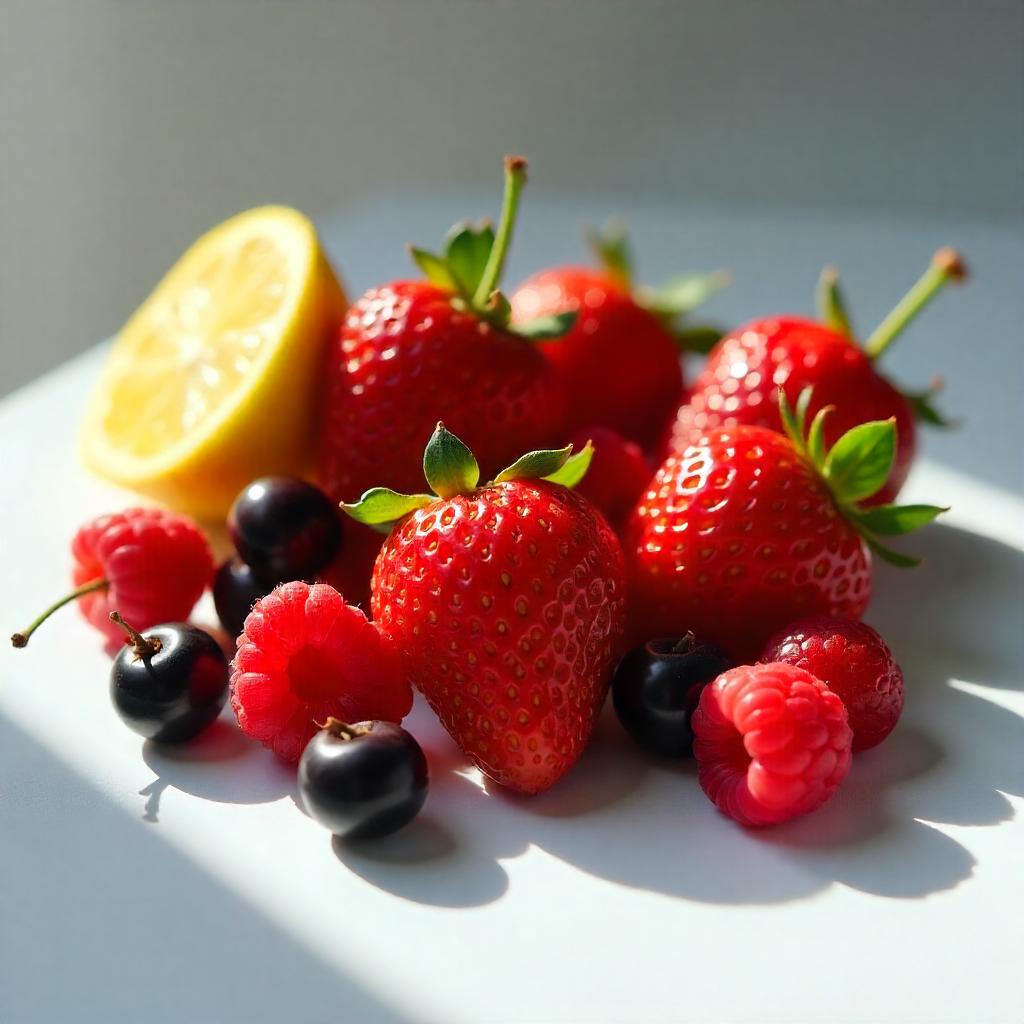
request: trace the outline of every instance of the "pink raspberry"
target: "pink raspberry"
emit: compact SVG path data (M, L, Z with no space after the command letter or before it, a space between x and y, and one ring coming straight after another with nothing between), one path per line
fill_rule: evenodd
M803 668L825 682L845 703L853 736L853 752L864 750L879 744L895 727L904 706L904 684L903 673L882 637L870 626L852 619L822 616L803 619L779 632L767 644L761 660L768 662L782 662Z
M120 645L125 635L110 619L110 612L117 610L140 631L157 624L186 620L213 577L213 559L207 539L199 525L187 516L156 508L133 508L97 517L81 526L71 541L73 591L46 610L28 629L11 637L15 647L23 647L37 627L61 606L75 599L82 615L100 632Z
M399 723L412 707L412 691L401 670L398 654L361 610L347 603L330 585L292 582L281 585L254 605L239 636L231 674L231 703L242 731L260 741L285 761L296 762L320 723L332 717L349 722L381 720Z
M812 810L830 798L850 767L852 735L842 700L817 678L801 668L775 663L737 667L724 673L704 689L692 722L699 781L706 794L723 813L748 826L764 826L779 823Z

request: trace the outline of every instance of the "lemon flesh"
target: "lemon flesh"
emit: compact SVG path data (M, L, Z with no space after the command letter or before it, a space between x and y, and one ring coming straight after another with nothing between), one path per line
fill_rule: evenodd
M314 444L317 380L325 345L344 312L345 297L322 252L313 225L297 211L283 207L263 207L237 215L202 237L185 253L119 333L91 401L81 436L83 461L97 473L178 509L205 518L222 518L237 492L254 477L276 473L304 474L310 465Z

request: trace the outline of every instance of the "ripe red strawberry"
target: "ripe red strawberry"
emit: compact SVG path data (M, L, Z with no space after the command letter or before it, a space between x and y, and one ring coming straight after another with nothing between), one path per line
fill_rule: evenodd
M781 398L786 435L761 427L741 426L710 431L680 455L670 456L659 470L628 524L624 545L631 585L631 611L637 640L692 632L730 653L737 662L753 660L774 630L803 616L816 613L860 617L872 594L869 549L898 564L914 564L913 560L884 548L880 536L906 533L933 519L941 510L932 506L862 506L887 479L895 451L895 430L891 421L863 424L845 433L827 453L822 436L829 409L818 412L805 439L805 417L811 394L803 392L795 416L785 399Z
M580 450L590 441L594 447L594 454L589 470L576 489L599 509L616 531L620 530L653 475L652 469L640 447L607 428L597 426L578 431L570 438L574 450Z
M417 487L421 473L422 441L441 415L472 442L487 470L494 472L526 447L546 445L563 433L564 393L535 344L536 338L555 337L566 329L574 316L539 318L528 324L509 325L509 302L496 290L511 235L519 194L525 179L525 162L516 157L506 160L506 193L497 235L488 224L477 228L460 223L449 233L443 258L414 248L412 255L429 280L393 282L368 291L349 309L326 369L319 476L325 489L339 501L379 483L405 491Z
M842 698L848 712L855 752L875 746L888 736L897 723L904 705L904 676L891 651L879 633L865 623L847 619L818 616L792 623L771 639L762 654L761 661L792 664L811 672Z
M727 281L722 273L676 278L660 289L633 289L631 261L623 235L605 235L593 239L603 268L560 267L542 271L522 284L511 296L513 322L568 311L579 314L574 325L562 338L538 346L566 387L569 431L592 425L603 425L648 449L658 440L683 394L683 377L679 351L698 337L705 343L709 328L680 330L675 321L698 305Z
M120 644L124 635L120 627L110 620L110 612L117 610L140 631L159 623L185 621L212 578L214 566L208 540L198 525L189 517L158 508L131 508L121 512L104 515L85 523L71 540L73 591L42 613L24 632L12 635L12 644L23 648L36 628L60 607L76 599L82 615L101 633Z
M764 664L731 668L704 689L692 721L700 786L721 812L749 828L777 824L815 809L830 798L849 770L851 759L851 733L842 699L811 673L788 664Z
M698 436L714 428L748 424L783 430L777 401L780 386L792 404L806 387L814 387L811 415L830 403L837 408L826 427L826 443L832 443L857 423L894 418L899 442L890 477L869 503L884 503L894 500L907 476L916 450L915 417L937 425L943 422L928 402L932 394L904 395L877 371L875 362L912 318L947 282L963 280L967 272L959 254L947 249L936 254L929 269L862 347L855 341L833 271L824 271L820 291L823 323L790 316L757 320L726 335L712 351L692 390L688 402L680 407L668 441L668 452L679 454Z
M330 586L297 581L283 584L255 604L238 639L230 683L231 704L243 732L263 743L285 761L296 762L321 723L333 716L346 721L381 720L399 723L412 707L412 692L403 677L397 651L383 641L375 625Z
M613 531L587 501L569 489L586 470L592 448L570 457L570 449L529 453L498 475L492 483L478 488L479 470L471 451L439 424L424 454L424 474L436 494L399 495L380 488L367 492L358 504L342 506L355 518L375 525L398 519L378 558L373 579L372 607L375 621L403 655L407 676L422 691L450 734L483 771L498 783L527 794L547 789L573 765L585 747L606 694L623 633L624 585L621 550Z

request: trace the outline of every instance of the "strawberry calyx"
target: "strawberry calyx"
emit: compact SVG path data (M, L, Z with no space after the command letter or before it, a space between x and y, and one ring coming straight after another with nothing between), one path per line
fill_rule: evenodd
M934 254L928 268L862 344L857 339L840 286L838 271L833 266L825 266L819 278L816 295L818 314L823 323L858 347L872 360L878 359L935 296L949 283L960 283L968 278L968 270L962 256L953 248L941 248ZM938 380L925 392L902 392L917 420L933 426L947 427L952 424L936 410L932 401L942 385Z
M518 156L509 156L505 158L505 188L497 232L487 219L475 225L468 221L460 221L451 228L443 241L441 255L410 245L410 256L430 282L454 293L453 304L496 328L531 341L554 340L564 335L576 321L577 313L573 311L539 317L529 321L512 325L510 303L498 288L513 233L521 192L526 182L527 160Z
M676 341L681 351L707 354L725 333L721 328L710 325L693 325L685 322L689 314L731 283L731 272L724 270L678 275L656 287L635 285L633 254L624 225L613 220L599 230L587 229L586 241L599 265L623 290L630 293L636 303L657 316Z
M383 487L368 489L356 503L341 503L341 509L353 519L385 533L389 532L395 523L414 511L439 501L470 493L478 489L480 474L479 466L471 450L439 421L426 446L423 459L424 475L431 492L405 494ZM541 479L570 488L581 482L589 467L595 450L590 441L579 451L574 454L572 444L560 449L532 451L523 455L483 487L489 487L516 480Z
M949 508L925 504L907 505L884 504L867 507L861 503L877 493L886 483L896 455L897 430L894 419L866 422L851 428L827 449L824 438L825 424L834 407L824 406L807 426L807 417L813 390L810 386L801 392L794 408L779 389L779 407L784 430L795 448L810 463L827 486L840 512L858 531L872 551L889 563L901 567L914 567L921 560L893 550L882 541L883 537L907 534L931 522Z

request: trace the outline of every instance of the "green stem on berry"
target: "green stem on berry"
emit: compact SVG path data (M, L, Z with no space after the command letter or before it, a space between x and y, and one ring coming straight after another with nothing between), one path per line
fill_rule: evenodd
M147 638L124 620L118 611L110 611L109 620L122 628L127 634L131 641L133 650L137 659L149 658L158 653L162 648L162 641L158 638Z
M505 188L501 213L494 241L489 254L487 262L473 297L473 306L480 310L485 308L491 295L496 289L501 276L512 235L521 191L526 181L526 159L516 156L510 156L505 158Z
M950 248L944 248L935 253L927 270L879 325L863 345L864 351L872 359L879 357L917 315L942 289L949 282L960 282L967 278L966 265L958 252Z
M109 581L103 578L87 582L76 588L46 609L22 632L12 634L11 643L16 648L24 648L28 643L31 636L39 626L49 618L52 614L65 605L89 593L109 588Z

